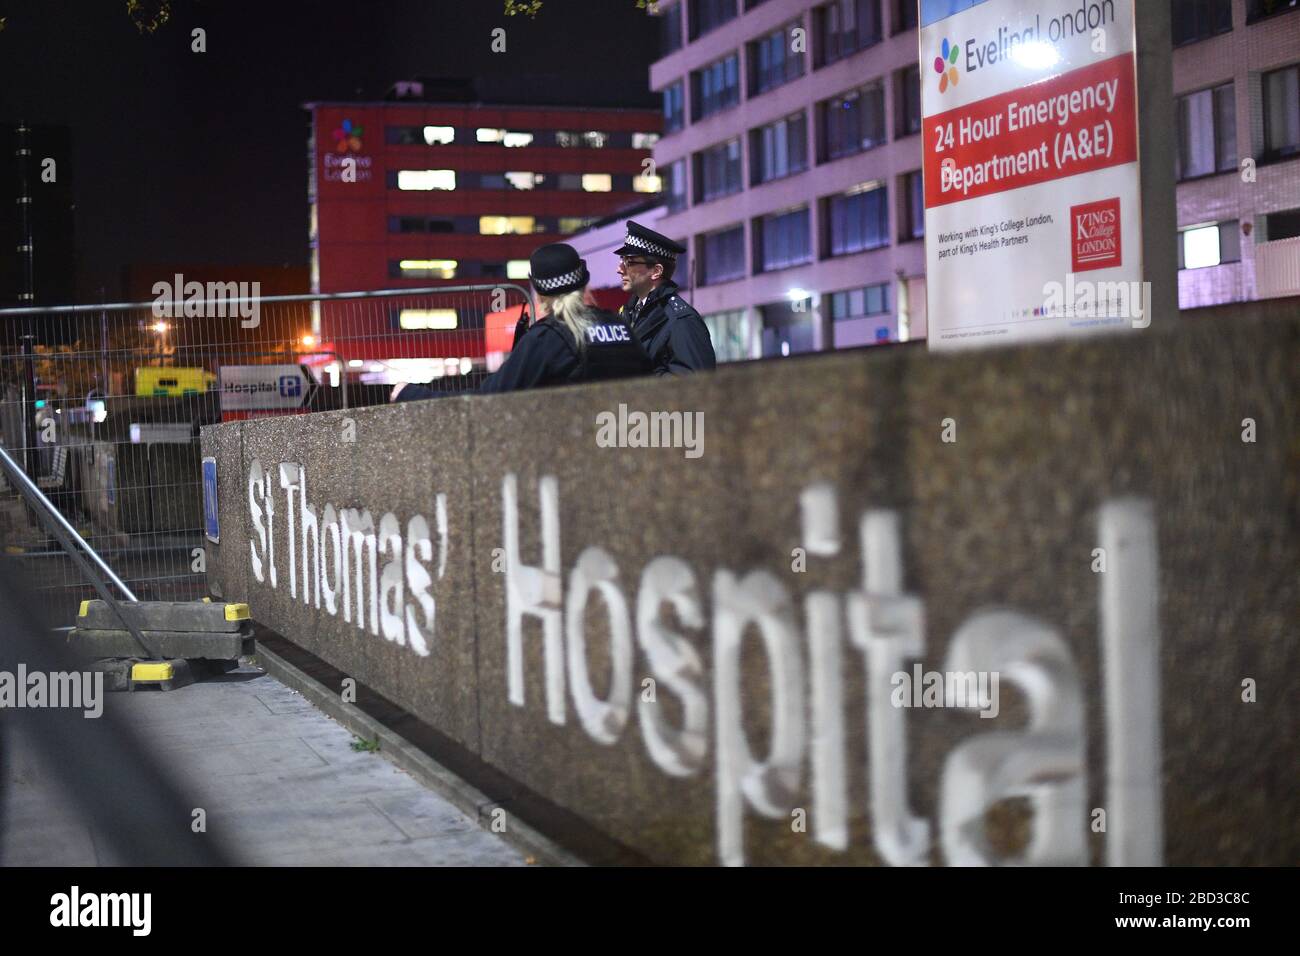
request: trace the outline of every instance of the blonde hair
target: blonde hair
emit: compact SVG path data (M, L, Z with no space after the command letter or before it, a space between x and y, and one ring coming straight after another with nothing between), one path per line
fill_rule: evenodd
M589 327L598 323L595 311L584 302L584 289L575 289L553 297L545 296L539 297L540 310L547 312L565 325L573 335L580 353L585 349L587 342L586 332Z

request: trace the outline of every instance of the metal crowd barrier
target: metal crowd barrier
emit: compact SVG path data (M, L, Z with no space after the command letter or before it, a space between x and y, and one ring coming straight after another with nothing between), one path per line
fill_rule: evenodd
M0 445L62 518L60 524L85 541L141 600L194 600L204 595L202 485L199 427L221 421L355 407L385 402L394 383L429 382L448 395L471 389L501 363L520 313L533 305L527 288L516 283L283 296L257 296L235 283L187 283L179 276L151 302L0 309ZM0 539L6 553L19 558L40 599L70 624L81 600L99 596L64 540L12 473L0 468Z

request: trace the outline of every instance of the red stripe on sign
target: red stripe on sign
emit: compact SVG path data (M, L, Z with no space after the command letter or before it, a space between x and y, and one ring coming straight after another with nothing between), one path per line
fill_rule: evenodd
M1133 56L1131 52L924 119L925 157L925 206L931 208L1137 161L1137 143Z

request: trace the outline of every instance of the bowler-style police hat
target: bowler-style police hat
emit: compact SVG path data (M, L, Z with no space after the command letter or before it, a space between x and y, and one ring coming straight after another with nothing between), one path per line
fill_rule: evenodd
M530 282L538 293L548 296L556 296L586 287L590 278L585 261L581 259L573 246L563 243L554 243L540 246L530 257Z
M674 262L678 255L686 253L686 247L661 234L630 220L627 223L627 232L622 246L614 252L621 256L632 255L644 255Z

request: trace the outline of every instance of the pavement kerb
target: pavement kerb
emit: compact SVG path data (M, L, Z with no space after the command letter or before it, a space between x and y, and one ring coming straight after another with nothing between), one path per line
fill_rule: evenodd
M493 809L502 805L447 769L422 750L354 705L343 701L338 694L258 642L256 649L256 663L269 675L299 693L319 709L359 737L379 742L379 753L410 774L420 783L451 802L485 828ZM541 866L586 866L582 860L516 817L512 817L506 830L497 834L509 843L533 856Z

